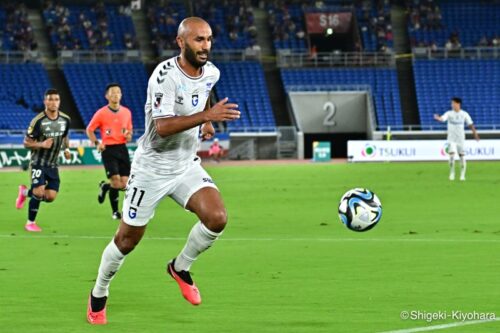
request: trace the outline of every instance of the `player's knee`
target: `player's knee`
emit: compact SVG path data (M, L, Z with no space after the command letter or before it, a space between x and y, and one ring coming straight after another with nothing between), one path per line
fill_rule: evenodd
M43 198L45 195L45 189L39 188L35 188L32 190L32 194L37 197L39 198Z
M122 189L122 184L121 180L118 179L118 180L111 179L110 182L111 187L117 189Z
M225 227L227 223L227 213L225 209L216 209L211 211L208 215L206 223L207 227L211 230L215 232L221 232Z
M122 254L126 255L132 251L133 251L139 241L133 238L117 234L115 237L115 243Z
M45 196L45 197L44 201L49 203L54 201L55 200L55 196Z

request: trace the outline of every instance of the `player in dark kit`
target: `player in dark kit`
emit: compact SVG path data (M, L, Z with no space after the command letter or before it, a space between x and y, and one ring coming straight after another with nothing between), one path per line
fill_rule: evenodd
M45 92L44 99L45 111L34 117L29 126L24 142L24 146L32 151L30 164L31 170L31 190L24 185L19 185L19 191L16 203L16 208L20 209L23 207L27 197L31 197L29 204L28 220L25 226L25 231L38 232L42 231L35 221L41 201L50 202L55 200L60 185L60 181L58 169L58 160L61 148L64 147L64 155L66 159L70 159L69 143L68 134L70 123L70 117L59 110L60 102L60 97L57 89L49 89Z

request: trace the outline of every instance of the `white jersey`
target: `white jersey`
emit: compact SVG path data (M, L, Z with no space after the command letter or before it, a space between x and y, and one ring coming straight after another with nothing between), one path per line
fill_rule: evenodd
M473 124L473 122L470 116L466 111L462 110L457 112L452 110L445 112L442 116L442 120L447 122L447 141L455 143L463 143L465 140L465 134L464 127L465 125L469 126Z
M149 79L147 93L147 100L145 106L145 133L138 141L138 148L134 154L133 167L151 170L159 174L179 174L185 171L193 161L199 146L199 127L192 128L176 134L163 138L158 135L154 123L155 119L179 116L189 116L204 110L211 91L220 76L220 72L211 62L207 62L202 68L202 74L198 77L192 77L188 75L181 69L176 57L164 61L157 66Z

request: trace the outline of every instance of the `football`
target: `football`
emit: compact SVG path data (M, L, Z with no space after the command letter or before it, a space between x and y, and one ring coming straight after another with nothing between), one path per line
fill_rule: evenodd
M382 207L381 202L377 196L370 190L362 188L356 188L348 191L343 195L340 201L338 211L341 222L349 229L354 231L361 232L372 229L380 221L382 214Z

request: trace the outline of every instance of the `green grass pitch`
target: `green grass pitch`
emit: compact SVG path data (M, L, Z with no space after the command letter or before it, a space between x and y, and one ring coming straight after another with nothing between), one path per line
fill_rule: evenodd
M102 251L113 235L118 223L111 219L109 202L99 206L96 199L98 181L103 178L104 170L61 170L62 188L55 203L41 205L38 221L43 230L42 234L28 234L22 229L27 216L27 206L19 211L13 208L18 184L28 182L28 172L0 172L0 331L5 332L253 332L378 332L446 324L459 321L452 318L433 321L399 319L402 311L434 312L438 311L493 312L500 317L500 163L470 162L467 182L447 180L447 163L313 164L282 166L220 166L207 168L220 188L229 213L229 224L221 239L195 263L192 270L203 297L203 305L194 308L182 298L176 284L165 273L165 263L179 252L196 217L186 212L169 199L162 202L149 226L144 240L128 257L112 284L108 304L108 326L92 327L86 323L85 313L88 294L93 284ZM345 191L354 187L368 187L379 196L383 205L382 221L372 230L362 234L349 231L340 223L336 212L338 200ZM449 328L449 332L500 332L500 321Z

